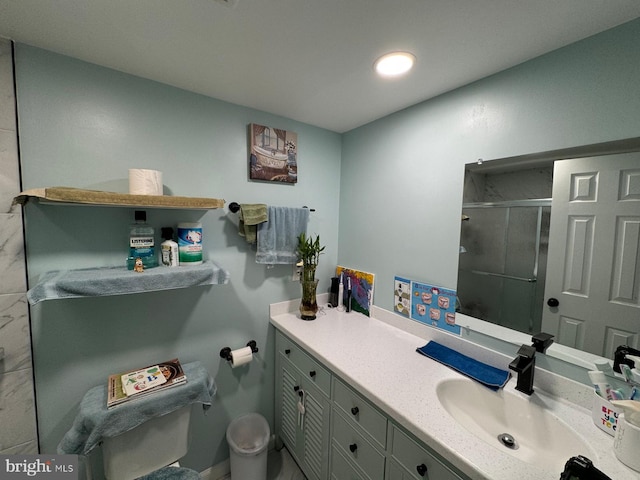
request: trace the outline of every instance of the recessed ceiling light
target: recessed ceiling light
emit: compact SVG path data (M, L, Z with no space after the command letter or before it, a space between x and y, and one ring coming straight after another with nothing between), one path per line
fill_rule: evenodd
M384 55L376 60L374 66L377 73L382 76L389 77L394 77L402 75L408 72L414 65L416 58L414 55L408 52L393 52Z

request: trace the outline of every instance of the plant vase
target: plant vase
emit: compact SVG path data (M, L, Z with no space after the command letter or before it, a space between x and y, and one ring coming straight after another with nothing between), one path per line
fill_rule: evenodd
M302 288L302 297L300 307L301 318L304 320L315 320L318 309L316 295L318 280L314 279L314 280L301 280Z

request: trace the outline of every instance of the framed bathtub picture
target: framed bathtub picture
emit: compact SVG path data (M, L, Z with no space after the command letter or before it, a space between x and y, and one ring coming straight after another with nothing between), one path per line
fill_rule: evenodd
M249 126L250 144L249 175L251 180L296 184L297 180L297 133L265 125L252 124Z

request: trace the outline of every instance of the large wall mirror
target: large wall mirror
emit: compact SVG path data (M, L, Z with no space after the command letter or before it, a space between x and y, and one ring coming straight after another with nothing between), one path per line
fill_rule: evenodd
M506 159L468 164L465 168L465 182L461 221L460 253L458 277L458 312L526 334L542 331L554 334L557 343L599 356L610 358L618 345L640 346L640 138Z

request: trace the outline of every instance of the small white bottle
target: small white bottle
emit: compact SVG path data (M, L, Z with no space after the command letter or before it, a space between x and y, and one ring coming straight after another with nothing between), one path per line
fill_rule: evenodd
M173 239L173 234L174 230L170 227L163 227L161 230L161 235L164 240L161 244L161 264L165 266L177 267L179 265L178 258L179 255L178 250L178 245Z

